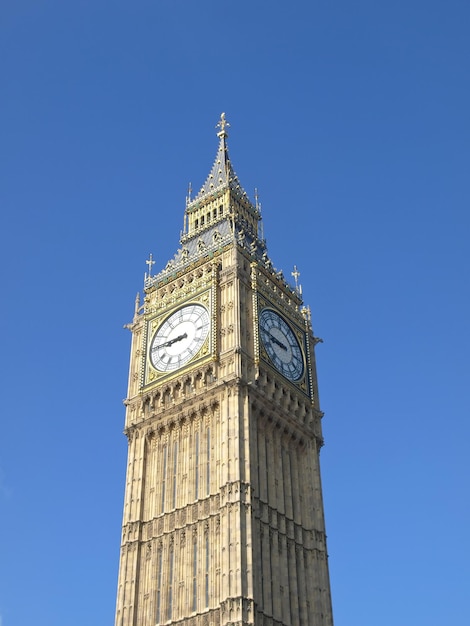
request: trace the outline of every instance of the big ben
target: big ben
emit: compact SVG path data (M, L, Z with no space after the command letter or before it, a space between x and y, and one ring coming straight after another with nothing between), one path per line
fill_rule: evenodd
M137 296L131 329L132 339L125 426L128 443L128 455L115 626L148 626L174 624L193 626L257 625L270 626L333 626L319 458L323 442L314 353L316 339L312 331L311 316L298 287L290 285L272 263L262 234L260 206L249 199L232 167L227 148L228 124L223 113L218 125L219 144L214 164L200 192L187 198L180 247L163 269L153 275L150 256L142 303Z

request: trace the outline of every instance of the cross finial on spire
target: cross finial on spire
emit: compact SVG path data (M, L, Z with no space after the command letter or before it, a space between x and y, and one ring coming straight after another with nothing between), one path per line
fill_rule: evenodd
M220 132L216 133L218 137L228 137L228 134L225 129L230 126L225 117L225 113L223 112L222 111L221 116L221 117L219 121L216 126L216 128L220 128Z
M153 259L152 253L150 253L149 258L150 259L146 260L146 264L147 264L149 268L148 277L149 278L151 277L152 267L155 263L155 262Z

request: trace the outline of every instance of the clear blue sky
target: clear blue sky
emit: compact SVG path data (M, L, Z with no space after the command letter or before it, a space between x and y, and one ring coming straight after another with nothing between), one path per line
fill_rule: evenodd
M236 171L249 195L258 187L269 251L275 266L289 275L295 263L299 268L306 303L311 305L315 332L325 340L316 349L326 445L321 452L335 626L439 626L470 623L469 580L470 298L469 294L470 6L465 0L234 2L163 0L9 0L0 7L0 98L1 318L0 559L0 626L99 626L113 624L127 443L122 434L130 336L122 326L132 318L135 294L141 287L149 251L161 269L177 249L189 180L196 190L205 180L217 150L216 121L224 110L230 123L229 149Z

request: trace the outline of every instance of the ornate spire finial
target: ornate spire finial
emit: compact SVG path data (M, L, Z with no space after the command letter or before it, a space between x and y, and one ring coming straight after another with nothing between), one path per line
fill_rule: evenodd
M146 264L147 264L149 268L148 277L146 274L146 279L147 277L149 278L151 277L152 267L155 263L155 262L153 259L152 253L150 253L149 258L150 259L146 260Z
M298 270L296 265L294 265L294 270L291 274L294 278L295 282L295 286L296 290L299 295L302 295L302 288L299 284L298 280L300 276L300 272Z
M228 137L228 134L225 129L230 126L225 117L225 112L221 112L221 117L219 121L216 126L216 128L220 128L220 132L216 133L218 137Z
M258 190L256 187L254 191L255 203L255 207L258 211L259 209L259 197Z

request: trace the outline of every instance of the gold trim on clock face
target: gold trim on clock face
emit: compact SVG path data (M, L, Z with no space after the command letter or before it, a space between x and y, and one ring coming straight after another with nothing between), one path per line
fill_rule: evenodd
M304 360L303 353L298 340L293 330L283 317L273 310L269 308L264 308L259 315L259 321L260 335L263 346L271 362L278 371L289 380L295 382L301 379L304 373Z
M153 367L159 372L171 372L178 369L190 361L199 351L209 334L210 323L209 312L205 307L199 304L190 304L182 307L173 313L160 325L151 342L149 355Z

